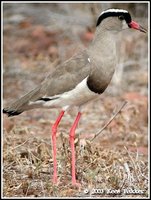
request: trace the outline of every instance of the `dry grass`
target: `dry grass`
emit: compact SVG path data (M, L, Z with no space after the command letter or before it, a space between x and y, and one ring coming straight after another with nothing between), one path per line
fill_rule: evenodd
M78 133L75 141L77 161L76 164L78 182L82 185L78 188L71 186L71 154L69 146L69 139L67 129L69 131L71 120L67 114L58 131L57 144L58 149L57 153L58 167L58 174L59 183L56 187L52 184L53 164L52 160L51 143L50 126L47 121L38 119L39 127L32 126L28 129L25 123L24 125L14 125L14 119L5 119L5 127L7 128L4 132L4 144L3 148L4 170L4 192L4 197L10 197L14 196L19 197L83 197L89 196L94 197L115 197L119 196L132 197L148 197L148 173L147 150L147 138L141 133L135 132L136 127L138 131L138 127L132 126L133 121L129 122L129 125L126 121L126 117L135 118L137 113L131 111L128 106L124 109L122 113L117 116L101 136L97 137L92 143L90 139L95 135L91 133L96 129L90 130L91 126L101 127L106 120L99 121L99 112L96 111L97 107L90 104L87 111L83 113L83 118L87 117L91 117L91 107L98 117L85 123L82 122L80 126L84 125L86 130L81 130L82 134ZM85 192L86 189L90 190L86 195ZM41 131L44 124L45 130ZM20 124L25 122L20 121ZM105 105L109 103L110 102L106 102ZM110 189L114 191L109 191Z

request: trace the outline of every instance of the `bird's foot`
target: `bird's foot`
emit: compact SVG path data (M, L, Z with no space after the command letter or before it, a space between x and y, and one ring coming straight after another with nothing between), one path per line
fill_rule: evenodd
M81 187L81 184L76 181L77 180L72 180L72 186L74 186L78 188Z

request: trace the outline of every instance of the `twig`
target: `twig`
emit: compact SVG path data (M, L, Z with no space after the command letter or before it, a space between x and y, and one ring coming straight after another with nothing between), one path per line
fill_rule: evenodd
M24 145L24 144L30 140L30 138L26 140L22 143L16 146L11 148L11 150L13 150L19 147Z
M124 101L118 110L109 120L102 128L102 129L98 131L95 135L90 141L93 141L97 136L101 134L104 129L108 126L117 115L119 112L120 114L120 112L122 109L127 103L128 102Z
M136 159L134 162L134 160L130 154L130 153L125 145L124 147L126 150L131 161L134 168L134 172L138 182L140 181L139 177L138 176L136 163Z

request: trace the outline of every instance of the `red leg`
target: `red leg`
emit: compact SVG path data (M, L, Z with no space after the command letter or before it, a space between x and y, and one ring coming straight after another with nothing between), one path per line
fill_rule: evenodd
M56 150L57 152L56 147L56 138L57 128L63 116L65 111L62 110L60 114L53 125L52 126L52 146L53 160L53 182L54 184L57 183L57 167L56 152L57 154Z
M72 184L75 185L76 185L76 180L75 165L75 147L74 145L75 131L81 116L81 114L82 113L78 112L78 115L77 115L75 120L71 128L70 133L70 144L71 148L72 162Z

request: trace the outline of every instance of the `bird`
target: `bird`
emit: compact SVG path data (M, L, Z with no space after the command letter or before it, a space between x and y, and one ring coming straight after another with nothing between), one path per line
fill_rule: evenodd
M74 122L70 129L69 136L71 151L71 166L72 184L77 186L76 171L76 161L74 141L76 129L82 114L81 109L86 103L99 97L107 88L113 76L117 64L116 41L118 38L118 33L126 29L134 29L145 33L148 31L133 20L129 12L123 9L109 8L100 13L96 22L96 30L94 34L94 37L88 47L74 55L64 62L60 64L34 89L13 103L3 109L3 113L7 114L9 117L18 115L28 110L39 108L49 109L54 108L61 109L60 113L51 128L52 153L53 157L53 184L57 184L58 180L57 169L57 161L56 157L57 153L56 146L56 138L57 130L62 118L67 110L75 106L78 108L78 112Z

